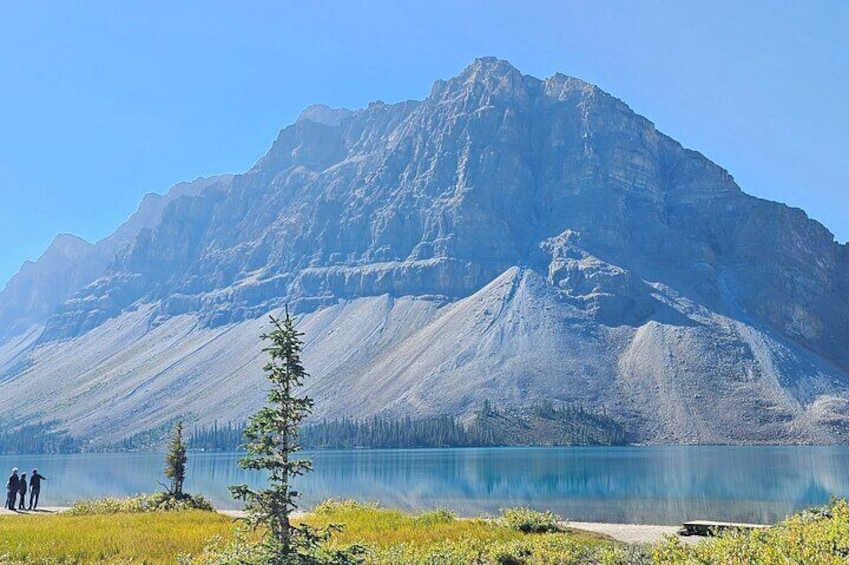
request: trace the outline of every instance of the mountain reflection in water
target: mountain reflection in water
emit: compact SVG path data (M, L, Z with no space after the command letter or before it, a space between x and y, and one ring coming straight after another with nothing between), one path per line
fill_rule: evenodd
M653 447L432 449L428 450L355 450L304 452L302 456L313 459L315 470L295 483L302 492L301 505L305 509L327 498L353 498L364 501L378 501L385 506L416 510L444 507L463 515L497 514L500 508L524 506L553 511L571 520L634 523L675 524L698 518L721 520L772 523L799 509L849 494L849 448L842 446L814 447L711 447L672 446ZM43 505L67 505L81 498L130 495L162 489L164 454L77 454L61 455L1 456L0 465L30 471L34 466L49 478L42 490ZM189 453L185 488L188 492L205 494L219 508L240 508L240 504L230 498L227 486L244 482L261 487L263 475L237 467L238 453Z

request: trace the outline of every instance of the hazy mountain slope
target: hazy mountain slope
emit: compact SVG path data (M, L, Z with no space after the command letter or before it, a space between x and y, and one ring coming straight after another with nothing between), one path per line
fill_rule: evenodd
M639 327L601 327L582 311L561 301L537 274L513 268L470 297L442 306L426 299L379 297L348 300L302 317L300 327L307 335L304 359L312 374L307 391L316 398L316 418L377 413L395 416L469 412L486 399L518 406L545 398L573 402L620 415L647 442L840 441L832 425L844 430L846 406L844 376L803 351L794 351L740 323L711 314L695 323L674 324L652 321ZM266 328L262 319L211 328L200 327L196 318L185 315L171 318L151 331L148 311L138 310L111 320L82 337L37 348L32 357L37 371L25 371L29 393L13 407L7 399L15 384L0 385L0 406L4 411L57 416L68 421L72 433L107 443L166 423L179 416L201 424L246 417L262 402L265 385L257 336ZM792 368L807 375L804 387L784 388L776 365L791 359L802 366ZM56 383L61 382L62 400L56 401Z
M18 273L11 278L0 295L0 341L13 338L28 331L34 326L45 323L55 306L62 303L74 292L91 280L105 268L105 262L91 253L93 245L75 236L65 234L56 237L42 256L35 262L25 262Z
M849 374L849 249L801 211L745 195L724 170L657 131L650 122L595 86L559 74L544 81L524 75L503 60L479 59L452 80L436 82L428 99L349 111L313 106L284 131L250 171L145 204L149 211L114 237L128 243L113 253L107 270L53 310L36 345L9 346L0 370L11 381L0 385L0 407L28 415L54 413L79 435L108 441L182 417L202 423L244 416L262 401L258 341L265 314L286 304L301 317L317 415L468 413L486 399L522 406L544 398L579 402L627 421L638 440L655 442L836 441L846 432ZM41 392L62 381L60 406L46 393L26 396L11 388L14 381Z
M145 196L136 212L112 234L93 245L73 235L64 234L56 237L42 256L35 262L26 262L0 293L0 346L7 340L18 340L20 336L44 325L57 308L77 292L103 275L118 253L135 240L140 231L151 228L157 225L167 204L180 197L192 197L204 190L224 189L232 178L231 174L208 178L200 178L190 183L180 183L171 188L165 196L151 193Z

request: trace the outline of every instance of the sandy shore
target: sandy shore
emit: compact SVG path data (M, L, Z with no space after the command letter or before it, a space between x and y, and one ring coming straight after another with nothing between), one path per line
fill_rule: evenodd
M623 542L638 544L655 543L663 540L667 536L675 536L685 543L697 543L707 538L696 536L684 536L678 537L677 532L682 528L678 526L644 525L585 522L570 522L566 525L571 528L602 534Z
M671 526L621 524L585 522L573 522L569 521L568 527L579 530L588 531L605 535L622 542L639 544L654 543L661 541L666 536L670 535L675 536L680 527ZM0 509L0 516L48 515L66 511L68 507L45 506L34 511L27 511L13 512L6 509ZM244 511L236 510L218 510L219 513L235 518L244 517ZM678 538L687 543L695 543L705 539L695 536Z

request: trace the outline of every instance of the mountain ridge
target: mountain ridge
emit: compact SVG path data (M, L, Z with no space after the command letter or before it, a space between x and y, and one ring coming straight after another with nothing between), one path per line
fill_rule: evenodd
M228 361L219 370L209 363L230 356L256 373L261 317L286 305L301 317L306 331L325 332L308 340L304 357L314 363L317 414L432 414L437 408L464 415L492 396L519 406L542 400L578 401L635 423L640 442L840 442L846 425L849 378L849 249L802 211L746 195L726 170L668 137L618 99L581 80L559 74L544 80L524 75L506 61L482 57L452 79L436 81L427 99L344 110L313 106L280 132L267 153L245 174L213 178L146 202L96 277L67 292L48 317L26 319L18 328L45 326L35 341L0 339L0 407L13 379L36 382L54 360L50 347L85 360L64 362L75 373L73 390L99 389L126 376L146 408L161 402L152 416L124 399L81 392L80 406L112 405L116 418L97 410L84 416L69 405L65 425L83 438L103 433L96 419L118 426L108 436L117 441L130 422L156 428L181 414L196 422L210 422L210 413L243 416L259 393L231 399L239 369ZM150 336L176 335L166 366L140 350L128 355L103 329L161 350ZM205 372L213 375L221 390L206 389L197 402L180 402ZM50 410L49 402L16 403L37 414ZM224 334L245 349L237 353L218 343ZM362 311L362 328L345 312Z

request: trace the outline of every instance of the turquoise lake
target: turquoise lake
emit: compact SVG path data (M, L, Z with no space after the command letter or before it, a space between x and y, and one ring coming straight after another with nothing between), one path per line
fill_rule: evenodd
M500 508L523 506L552 511L570 520L677 525L686 520L699 519L772 523L799 509L826 502L830 496L849 496L849 447L674 447L524 448L487 448L408 450L355 450L303 452L302 456L313 459L314 471L296 482L302 492L301 507L306 509L326 498L351 498L409 510L447 508L461 515L497 514ZM0 456L0 463L8 474L13 465L28 473L36 466L49 480L42 485L42 506L66 506L79 499L106 496L123 496L162 489L164 454L121 454ZM237 467L238 453L189 453L185 491L204 494L219 508L240 508L240 504L230 498L227 487L236 483L263 484L263 475Z

